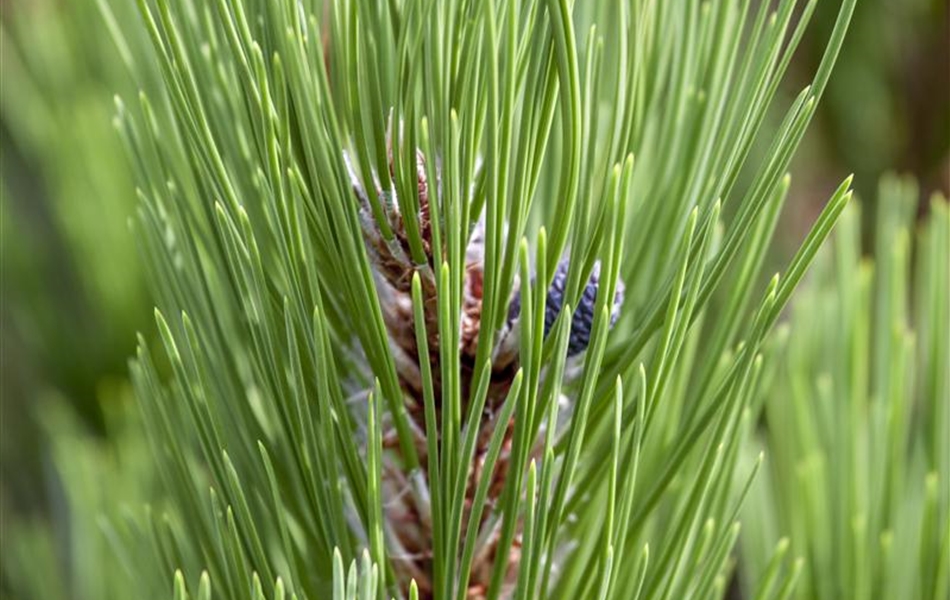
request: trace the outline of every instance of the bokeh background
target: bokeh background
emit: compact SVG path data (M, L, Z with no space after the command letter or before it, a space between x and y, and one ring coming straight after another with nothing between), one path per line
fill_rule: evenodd
M150 69L149 41L128 31L139 31L134 3L115 3L105 20L95 0L7 0L0 2L0 250L3 262L0 283L0 503L0 520L56 519L62 508L45 431L62 431L64 419L74 431L102 436L131 402L126 363L134 351L137 330L150 336L151 304L128 223L136 208L136 194L124 145L112 125L116 94L135 99L137 90L160 85L158 75ZM775 248L775 264L783 263L807 231L828 195L847 174L855 174L854 187L872 216L878 179L888 170L917 177L920 188L919 215L926 213L930 192L950 193L950 13L946 0L862 0L858 4L845 45L820 109L792 166L793 184ZM813 75L838 11L837 2L821 1L784 85L788 101ZM124 29L128 46L116 47L108 28ZM871 247L872 218L865 220L865 247Z
M797 240L821 207L817 203L846 175L855 174L854 188L870 215L874 213L877 185L882 175L889 172L915 176L920 186L920 212L927 210L929 195L940 190L945 196L950 185L950 14L947 0L861 0L857 5L838 63L811 127L791 166L793 180L785 230ZM797 91L807 84L821 57L822 48L832 29L838 3L819 1L812 24L790 70L785 90ZM873 228L873 221L865 223L866 237Z

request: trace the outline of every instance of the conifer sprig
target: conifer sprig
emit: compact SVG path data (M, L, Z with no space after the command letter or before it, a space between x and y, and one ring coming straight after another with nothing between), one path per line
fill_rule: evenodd
M140 204L135 229L156 301L157 339L141 336L132 374L162 491L150 512L113 537L118 548L149 546L152 556L129 565L129 585L150 586L137 572L173 576L176 598L336 598L721 597L731 576L741 503L759 466L743 463L765 362L766 338L850 198L850 177L837 189L786 270L761 289L761 266L789 188L788 168L827 82L856 1L845 0L814 81L795 98L773 131L765 118L817 2L684 2L456 1L138 0L140 23L109 27L136 81L148 59L162 82L117 101L116 126L133 160ZM771 570L776 597L789 591L798 573ZM152 46L144 58L121 50L143 36ZM99 7L110 23L118 13L104 0ZM139 597L168 593L148 587ZM775 565L788 547L776 546Z
M406 503L403 519L431 522L431 572L410 572L434 597L509 595L511 568L526 597L558 591L565 595L620 594L635 575L649 597L677 597L702 581L724 577L735 513L730 474L740 447L743 410L755 388L758 348L848 197L844 183L784 279L774 279L758 309L747 312L759 261L784 195L783 174L812 114L854 3L847 3L815 82L792 105L751 185L736 184L810 11L789 31L796 2L784 2L773 15L763 6L751 23L749 3L697 4L636 3L572 16L569 3L339 3L325 8L223 0L203 9L175 0L140 7L163 74L167 97L141 100L141 117L121 116L120 127L141 163L143 249L159 292L159 331L174 377L166 387L144 344L133 373L182 529L202 542L196 563L235 598L254 571L270 595L277 573L303 595L327 580L334 547L349 557L366 545L380 568L380 590L399 593L406 562L393 540L419 524L393 522L392 503ZM439 381L420 429L410 418L386 315L389 308L365 245L354 178L363 190L383 244L404 244L406 274L431 283L435 301L409 310L437 327L438 365L427 381ZM511 404L512 436L491 436L487 456L507 465L501 490L485 489L483 525L460 530L472 437L483 414L466 409L479 399L514 293L519 293L520 380ZM551 284L566 249L569 259L562 305L582 308L584 285L599 259L603 286L595 295L590 343L580 365L565 365L566 324L545 339L544 312ZM480 242L480 320L473 364L465 367L458 352L470 246ZM710 345L701 334L703 317L716 292L741 275L730 302L716 308L716 321L730 324ZM651 539L661 549L652 565L613 574L614 556L636 556ZM630 292L609 336L610 302L619 279ZM636 495L618 480L621 463L647 481ZM581 40L574 25L598 18L617 25L603 33L594 25ZM689 384L696 355L710 365L700 388ZM380 435L391 429L399 455L382 470L380 460L394 450ZM422 153L429 198L421 198L416 155ZM188 568L187 556L169 543L168 562ZM422 205L430 210L431 239L423 238ZM620 517L584 506L622 506ZM731 262L755 243L742 270ZM377 381L370 405L355 400ZM686 567L692 559L705 567L699 577ZM560 420L545 420L561 402ZM534 459L542 426L547 439ZM722 217L720 197L735 217ZM579 372L561 387L565 370ZM342 154L353 156L350 174Z

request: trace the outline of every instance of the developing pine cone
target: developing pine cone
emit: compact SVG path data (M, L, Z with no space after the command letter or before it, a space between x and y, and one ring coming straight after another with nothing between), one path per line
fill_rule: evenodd
M427 450L420 361L427 360L431 366L437 413L441 408L440 352L432 244L431 200L439 198L440 181L435 182L435 193L427 180L424 154L416 152L419 214L408 216L417 220L428 264L414 265L404 222L394 191L386 191L374 180L374 190L394 237L387 241L374 217L367 192L347 160L354 192L361 203L360 221L368 252L375 270L377 290L394 357L421 464L425 467ZM485 597L494 567L507 569L503 597L509 597L515 582L520 554L520 530L504 561L496 564L500 531L490 509L500 497L509 468L513 422L497 423L497 415L519 366L517 337L521 295L516 291L511 298L505 331L494 350L490 385L480 423L473 463L469 468L462 532L467 525L476 485L482 473L491 435L498 425L507 428L502 450L494 469L486 508L480 521L479 539L485 542L476 550L467 595L473 600ZM409 581L415 579L422 598L432 598L432 526L426 475L422 493L403 467L394 430L384 432L383 496L389 555L403 589L408 591ZM467 400L473 391L473 372L481 322L483 283L483 231L479 222L470 235L465 260L459 352L461 368L462 398ZM590 341L601 268L597 263L573 315L568 350L569 357L584 352ZM544 332L547 336L563 306L569 261L561 261L546 297ZM420 273L429 356L419 357L411 297L411 282L415 272ZM611 315L611 326L617 320L624 288L619 281ZM392 150L390 146L390 169L392 173Z

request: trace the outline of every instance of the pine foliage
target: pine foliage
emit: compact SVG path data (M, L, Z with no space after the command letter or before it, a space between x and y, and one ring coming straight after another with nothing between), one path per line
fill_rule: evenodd
M872 257L861 256L861 211L857 203L843 213L833 242L818 255L812 280L797 295L792 314L768 352L772 371L760 393L762 424L755 444L771 457L752 490L743 515L742 558L748 586L763 590L775 585L772 577L790 567L802 570L795 598L946 598L950 592L950 389L947 368L950 352L950 220L946 199L935 195L929 204L929 215L918 225L915 221L919 193L913 182L888 176L879 187ZM783 553L800 561L791 566L786 558L767 564L765 550L781 542Z
M125 21L107 1L99 2L122 61L143 92L117 98L116 127L132 161L139 200L134 232L156 304L156 335L142 334L130 369L142 417L121 448L150 447L152 457L113 469L105 480L143 470L158 481L116 498L79 501L74 507L106 512L101 524L121 565L107 574L114 597L239 598L645 598L722 597L734 573L740 509L763 459L746 463L763 386L769 334L850 199L850 178L837 187L785 270L763 285L762 266L790 185L787 170L826 86L855 4L845 0L814 81L784 107L776 93L817 2L687 2L453 1L138 0L138 19ZM799 573L780 570L761 598L785 597ZM776 542L773 555L780 561L787 543ZM423 531L422 549L406 548ZM785 111L776 127L766 117Z

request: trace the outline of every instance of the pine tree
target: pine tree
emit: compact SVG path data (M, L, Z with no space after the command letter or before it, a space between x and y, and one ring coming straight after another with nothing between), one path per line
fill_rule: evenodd
M724 582L738 499L729 475L738 454L743 407L753 392L762 341L850 194L842 184L784 278L775 277L753 311L754 278L788 185L784 172L825 84L852 7L847 3L814 85L797 97L751 184L738 179L809 13L793 24L794 2L773 13L741 3L570 7L568 3L346 3L310 10L295 3L220 2L201 12L184 1L141 7L166 83L168 110L143 97L138 118L120 106L121 129L138 161L142 201L141 238L157 294L159 331L173 377L165 384L144 341L132 373L175 516L167 539L190 538L187 551L169 542L168 565L193 577L203 568L226 597L239 597L255 572L269 597L279 575L298 593L319 594L337 548L348 559L365 546L378 569L380 593L407 594L412 580L421 597L613 596L638 588L649 597L711 592ZM704 317L721 289L729 289L708 327ZM648 543L662 551L648 563Z
M103 570L102 597L251 598L646 598L723 597L733 577L756 582L763 556L780 565L789 544L768 538L758 562L736 564L740 509L763 459L755 453L756 411L780 356L767 350L771 330L850 199L850 178L837 187L783 273L763 281L762 266L791 183L787 170L831 75L855 2L845 0L813 83L785 103L777 91L817 2L689 2L451 1L140 0L134 21L103 0L99 4L122 62L143 93L118 97L115 125L127 150L139 191L134 230L156 305L156 333L143 332L130 370L142 419L117 425L116 454L135 457L99 474L106 486L135 482L128 494L91 501L121 566ZM800 575L794 568L768 571L770 584L759 597L785 597ZM71 444L63 443L59 468L69 473Z

